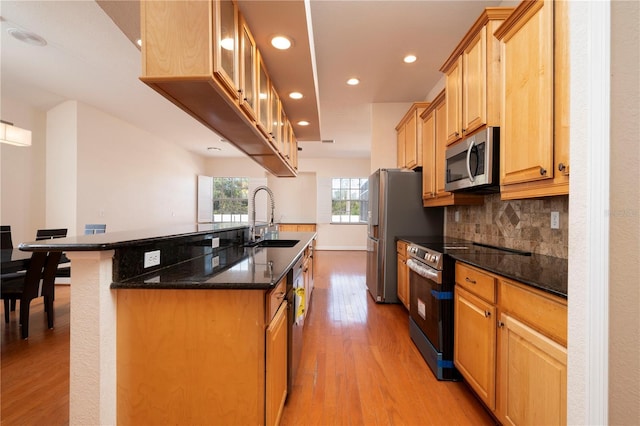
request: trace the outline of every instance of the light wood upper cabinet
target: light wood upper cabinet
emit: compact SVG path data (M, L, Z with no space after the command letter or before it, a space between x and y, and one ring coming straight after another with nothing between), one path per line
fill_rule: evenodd
M251 120L256 120L257 102L257 65L258 65L256 44L247 24L241 16L240 21L240 105Z
M497 127L500 123L500 43L492 34L514 9L507 7L487 7L473 25L440 70L445 73L446 107L447 114L446 127L447 143L451 144L486 125Z
M437 165L436 160L436 132L435 127L436 115L435 108L429 108L422 113L422 150L423 158L422 162L423 166L422 177L422 193L423 203L436 197L436 169Z
M271 87L268 75L261 56L258 51L258 67L257 90L258 95L257 106L257 123L258 127L265 136L265 137L270 138L271 125L270 116L271 111L270 104Z
M215 60L213 65L214 69L214 73L232 97L239 98L239 76L238 71L239 61L238 48L239 44L238 33L238 11L235 3L230 0L213 1L213 7L216 9L214 15L217 20L214 30L215 30L213 47Z
M227 140L275 176L296 176L296 169L265 135L264 116L258 116L259 106L258 91L264 88L264 65L259 69L259 54L255 42L233 0L191 1L153 0L140 2L142 53L142 71L141 80L177 106L214 132Z
M447 118L447 104L444 90L433 101L430 105L421 115L422 120L423 190L423 206L428 207L455 205L482 204L485 199L480 195L461 193L453 193L445 191L446 170L445 153L447 146L446 130Z
M414 169L422 166L422 138L421 133L422 127L422 123L420 119L420 115L429 104L428 102L415 102L396 127L397 135L397 153L398 151L397 166L400 168L407 168Z
M548 0L521 2L509 19L495 33L501 42L503 59L502 86L501 153L501 191L503 199L536 197L567 194L569 189L569 163L568 140L569 133L568 96L569 77L567 23L567 2L555 2Z

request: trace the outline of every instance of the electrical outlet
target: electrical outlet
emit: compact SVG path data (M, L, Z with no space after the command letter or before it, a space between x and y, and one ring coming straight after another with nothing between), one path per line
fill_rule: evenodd
M550 225L551 229L559 229L560 225L560 221L559 212L551 212L551 223Z
M212 248L216 248L220 246L220 238L216 237L217 238L212 238Z
M454 218L455 222L459 222L460 218L460 213L459 211L455 211L454 216Z
M144 268L147 268L159 265L160 263L160 250L154 250L156 251L145 252L144 255Z
M220 261L219 256L216 256L212 258L212 267L215 268L219 266L220 265Z

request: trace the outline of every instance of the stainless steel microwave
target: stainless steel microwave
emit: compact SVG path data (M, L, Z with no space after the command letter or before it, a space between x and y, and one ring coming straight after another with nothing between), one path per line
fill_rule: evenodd
M492 192L499 192L499 127L488 127L447 148L445 153L446 165L445 190L451 192L455 191Z

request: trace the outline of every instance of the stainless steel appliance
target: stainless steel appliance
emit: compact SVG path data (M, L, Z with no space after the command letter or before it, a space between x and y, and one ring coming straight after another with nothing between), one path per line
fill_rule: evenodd
M446 162L445 191L457 191L461 190L487 193L499 191L499 127L488 127L447 148L445 154Z
M368 211L367 215L368 227L366 281L369 292L377 303L398 303L397 292L397 274L396 237L406 235L438 236L443 234L443 208L424 208L422 204L422 172L403 169L379 169L369 177L364 201L368 201Z
M410 317L409 324L410 336L430 368L439 380L457 380L459 375L453 364L454 318L453 296L455 281L455 261L444 254L445 248L456 246L462 249L467 249L468 245L450 242L448 247L443 239L434 239L420 244L414 243L410 244L407 251L409 257L407 264L410 270Z
M301 255L296 261L288 274L287 282L288 324L288 348L287 395L292 394L294 380L299 367L302 348L302 334L304 323L305 311L301 307L303 295L299 291L304 292L303 272L303 256Z

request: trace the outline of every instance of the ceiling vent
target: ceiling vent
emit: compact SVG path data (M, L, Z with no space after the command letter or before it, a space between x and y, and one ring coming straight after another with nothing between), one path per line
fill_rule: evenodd
M325 139L320 141L323 143L330 144L336 143L335 142L335 140L331 139Z

